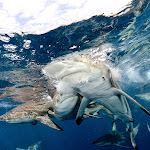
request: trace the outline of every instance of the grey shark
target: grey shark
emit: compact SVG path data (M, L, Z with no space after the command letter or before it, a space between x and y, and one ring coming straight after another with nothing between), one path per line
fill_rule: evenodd
M129 137L129 133L127 132L119 132L116 130L117 131L113 131L100 137L93 142L93 144L97 145L98 146L116 146L128 148L130 147L123 145L122 144L128 141ZM133 129L134 131L134 136L136 136L138 132L139 124Z
M125 132L126 133L121 132L113 131L100 137L92 143L95 145L100 146L117 146L121 147L130 148L121 144L125 143L128 139L129 137L129 134Z
M36 124L37 121L41 122L41 123L46 125L50 127L58 130L62 130L59 126L50 119L48 115L49 108L51 105L51 100L45 99L47 100L35 101L30 101L20 105L16 107L4 114L0 116L0 121L5 121L9 123L29 123Z

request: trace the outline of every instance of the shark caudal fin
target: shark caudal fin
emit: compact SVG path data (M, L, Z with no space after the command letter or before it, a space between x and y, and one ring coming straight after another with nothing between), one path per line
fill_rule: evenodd
M146 113L150 116L150 112L139 103L134 99L120 89L114 88L113 89L115 94L117 95L120 94L118 95L123 95L128 99L134 103L138 106Z
M63 131L64 130L60 127L50 119L48 115L43 115L45 116L37 116L36 119L38 121L54 129Z
M140 124L139 124L132 130L134 131L130 132L130 135L131 143L135 150L138 150L138 148L135 142L135 138L138 132L138 131Z

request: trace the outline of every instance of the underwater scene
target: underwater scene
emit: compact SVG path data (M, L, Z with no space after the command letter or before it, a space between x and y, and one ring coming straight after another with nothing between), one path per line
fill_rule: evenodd
M116 7L114 12L106 12L106 8L98 3L98 0L63 1L59 0L47 1L33 0L25 2L4 0L0 0L0 5L2 17L0 17L0 121L0 150L126 150L150 150L150 9L149 0L141 0L119 1L106 0L106 4L107 8ZM121 9L116 10L120 3ZM55 14L55 10L61 10ZM44 12L41 14L35 11ZM14 15L17 21L13 20ZM24 13L20 12L24 9ZM29 14L30 12L34 17ZM48 10L51 10L50 14Z

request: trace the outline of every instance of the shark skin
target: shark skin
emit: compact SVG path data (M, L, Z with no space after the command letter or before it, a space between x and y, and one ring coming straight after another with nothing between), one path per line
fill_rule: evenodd
M48 110L49 115L51 118L54 117L58 120L62 120L60 121L67 120L71 120L76 118L76 116L79 106L81 102L82 98L78 93L78 95L70 94L61 94L56 92L53 97L52 99L53 99L52 101L52 105L49 111Z
M54 117L58 120L68 120L75 119L81 102L82 101L82 97L78 94L79 95L65 94L61 94L56 92L53 97L52 106L48 112L51 118ZM106 111L107 112L112 115L112 113L101 105L98 106L94 104L89 104L87 108L85 110L84 114L84 118L92 117L95 118L102 119L102 118L97 116L99 111L102 109Z
M43 73L49 77L50 78L57 78L55 79L59 82L53 86L55 86L57 91L61 94L67 94L71 93L75 95L79 94L83 97L77 113L76 120L77 124L80 124L82 120L82 117L86 108L90 103L91 101L99 103L99 105L102 105L112 113L114 117L114 121L118 119L119 119L126 124L127 128L127 129L131 134L131 141L134 148L136 149L136 145L134 140L133 131L133 121L130 108L126 99L126 98L131 101L135 104L139 106L143 111L149 115L150 115L150 111L149 113L144 107L131 97L120 89L120 88L117 84L112 76L111 70L101 62L100 61L96 61L90 58L80 57L81 58L77 58L69 60L54 62L50 64L49 64L44 68L43 69Z
M30 101L20 105L16 107L4 114L0 116L0 121L6 121L8 123L31 123L36 124L37 120L38 121L54 129L59 130L63 130L49 118L48 114L49 108L51 105L51 101L45 100L41 100L43 101L34 102L36 101Z

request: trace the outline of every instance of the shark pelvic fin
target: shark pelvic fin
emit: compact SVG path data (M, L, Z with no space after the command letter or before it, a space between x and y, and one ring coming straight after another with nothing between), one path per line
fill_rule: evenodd
M37 116L36 119L38 121L54 129L58 130L62 130L62 131L64 130L60 127L50 119L48 115L43 115L45 116Z
M147 108L145 108L139 103L134 99L120 89L114 88L112 89L114 89L114 93L117 95L120 94L118 95L123 95L128 99L134 103L138 106L146 113L150 116L150 112L147 110L145 109Z

